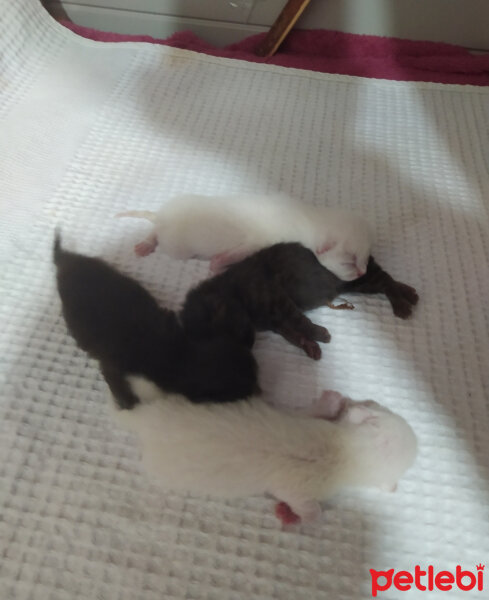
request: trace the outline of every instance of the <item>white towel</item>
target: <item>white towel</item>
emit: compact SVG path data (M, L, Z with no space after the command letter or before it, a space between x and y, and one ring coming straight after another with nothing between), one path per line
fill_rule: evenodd
M454 571L457 563L472 571L489 553L489 424L487 392L489 385L489 249L488 204L489 88L373 80L317 73L222 59L145 43L104 44L82 39L52 21L36 0L0 0L0 279L0 584L2 599L162 600L309 599L361 600L371 597L371 569L413 570L416 564ZM332 342L323 348L323 360L315 362L274 334L260 334L256 347L262 383L273 403L304 406L324 388L337 389L357 399L372 397L406 416L419 437L420 457L392 495L370 490L341 495L326 507L323 523L282 532L267 498L254 498L231 502L180 496L154 487L140 469L137 442L109 420L106 387L96 367L67 335L55 289L51 253L54 228L60 223L66 247L102 256L145 284L166 305L177 308L189 288L207 274L206 266L196 261L176 262L158 253L144 259L135 258L131 246L149 230L143 221L113 219L115 213L130 208L155 209L176 193L274 192L280 190L306 201L361 209L376 230L375 257L393 276L417 287L421 300L411 321L396 320L385 297L357 297L353 313L319 308L311 317L331 330ZM413 590L406 598L446 597L443 592ZM481 592L451 592L454 598L481 598ZM393 587L377 597L398 600L402 594Z

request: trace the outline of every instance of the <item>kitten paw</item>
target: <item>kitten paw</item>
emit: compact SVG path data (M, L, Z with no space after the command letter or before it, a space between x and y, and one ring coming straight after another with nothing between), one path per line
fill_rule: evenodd
M316 402L312 405L312 415L317 418L322 418L328 420L335 420L343 413L347 405L348 399L338 392L330 390L325 390Z
M314 324L312 325L314 325L313 336L312 336L314 340L319 342L328 343L331 341L331 336L329 332L325 327Z
M157 244L144 240L134 246L134 250L136 255L142 257L147 256L155 251Z
M324 390L321 395L318 401L319 402L324 403L337 402L343 398L342 394L336 391L332 390Z
M410 318L412 315L412 305L408 303L404 300L400 298L389 298L395 316L404 320Z
M400 282L394 282L385 293L391 304L395 316L404 319L408 318L412 315L413 307L419 302L419 297L415 288Z
M294 524L300 522L300 517L295 513L292 510L288 504L284 502L278 502L275 506L275 515L281 522L283 526Z
M315 500L307 500L294 503L293 507L288 503L282 501L277 503L275 507L275 514L281 522L283 526L299 523L312 523L318 521L322 513L320 504Z
M309 339L302 338L300 342L300 347L305 351L306 355L314 360L318 360L322 357L322 352L320 347L317 342Z
M410 318L412 315L413 309L413 305L405 299L401 297L388 295L388 298L391 304L393 312L395 316L404 320Z
M403 296L405 300L414 306L418 303L419 299L418 293L415 288L406 284L400 282L396 282L398 294Z

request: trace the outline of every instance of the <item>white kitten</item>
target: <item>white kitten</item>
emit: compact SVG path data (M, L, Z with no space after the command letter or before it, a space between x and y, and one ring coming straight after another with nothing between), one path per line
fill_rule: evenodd
M335 392L325 392L305 415L276 409L258 398L230 403L195 404L180 395L163 393L146 379L130 377L131 386L142 402L131 410L115 410L115 418L125 428L138 434L142 445L143 463L150 474L167 489L230 498L269 493L285 503L304 521L316 520L321 511L319 503L347 486L375 486L393 490L399 478L413 463L416 453L416 438L411 428L404 419L373 401L355 402Z
M270 195L248 195L229 197L186 195L173 198L156 213L148 211L129 211L118 215L144 218L155 224L152 233L142 242L136 245L135 250L138 255L144 256L154 251L157 245L169 256L179 259L198 258L211 260L211 269L216 271L262 248L276 243L296 241L315 252L321 263L343 280L352 280L365 273L371 247L370 230L365 220L352 212L295 201L283 194Z

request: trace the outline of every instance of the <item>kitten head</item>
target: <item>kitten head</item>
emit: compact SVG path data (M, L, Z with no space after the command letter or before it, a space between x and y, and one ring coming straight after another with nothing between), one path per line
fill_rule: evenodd
M417 452L417 442L415 434L410 426L401 416L372 400L359 402L350 401L341 417L341 421L352 427L354 457L357 468L356 478L358 484L373 486L388 490L394 490L398 480L413 463Z
M345 281L350 281L358 278L365 274L371 250L371 234L367 223L363 219L349 216L338 220L336 232L332 236L332 241L319 246L316 253L321 264L341 279Z

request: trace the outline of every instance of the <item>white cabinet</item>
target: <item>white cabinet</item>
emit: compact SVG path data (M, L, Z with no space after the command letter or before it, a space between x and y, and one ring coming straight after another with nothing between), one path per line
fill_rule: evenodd
M200 37L215 45L222 46L238 41L250 35L269 30L266 25L248 24L249 15L254 4L253 0L127 0L82 0L78 1L52 0L43 0L44 6L57 18L67 17L76 24L105 31L136 35L148 35L158 38L165 38L178 31L191 30Z
M143 34L164 38L176 31L190 29L211 43L223 45L237 41L248 35L268 30L287 0L44 0L45 5L56 16L60 16L63 10L74 23L103 30L132 34ZM447 42L462 45L469 48L489 50L489 0L313 0L296 26L303 28L325 28L358 33Z

